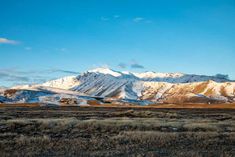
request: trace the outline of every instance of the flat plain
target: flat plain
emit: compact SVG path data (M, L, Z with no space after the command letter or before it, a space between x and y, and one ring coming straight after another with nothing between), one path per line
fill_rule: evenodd
M68 107L40 107L35 105L32 107L24 106L0 107L0 156L134 156L180 156L185 157L191 156L198 157L202 156L221 157L231 157L235 156L235 109L183 108L158 108L150 107L146 108L142 107Z

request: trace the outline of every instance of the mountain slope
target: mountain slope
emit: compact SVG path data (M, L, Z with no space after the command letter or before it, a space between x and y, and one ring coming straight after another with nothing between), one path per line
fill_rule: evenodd
M140 102L144 101L150 103L224 103L235 102L235 82L229 80L225 77L221 76L215 76L193 75L178 73L162 73L148 72L142 73L122 72L116 71L106 68L99 68L91 70L77 76L72 76L50 81L37 85L26 85L13 87L17 92L13 93L13 96L9 96L5 94L4 90L0 93L1 101L5 100L30 102L35 101L39 101L49 99L57 102L63 98L77 98L83 95L91 98L94 97L104 97L112 98L112 100L127 100L130 102Z
M64 77L59 79L49 81L42 84L41 85L43 86L55 88L65 89L69 89L80 84L80 83L76 78L76 76L66 76L68 77Z
M165 103L195 103L224 102L233 102L235 97L235 83L227 82L229 83L219 83L212 81L207 81L205 82L188 83L182 84L175 84L159 82L136 82L134 90L138 91L140 100L141 99L155 101Z
M224 82L229 80L212 76L192 75L188 75L177 73L164 74L154 73L125 73L113 71L109 69L95 69L77 77L77 79L80 83L80 85L74 87L70 90L78 91L92 96L109 97L120 99L128 99L149 100L155 102L163 102L167 103L182 102L229 102L234 101L234 91L235 87L234 82ZM160 78L166 82L154 81ZM215 80L219 82L217 82L210 80ZM184 83L177 83L182 82Z

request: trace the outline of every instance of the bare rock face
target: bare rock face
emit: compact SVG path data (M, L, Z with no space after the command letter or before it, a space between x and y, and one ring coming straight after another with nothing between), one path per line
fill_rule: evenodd
M62 104L72 105L77 104L78 104L78 103L77 99L73 98L61 98L59 102Z
M15 95L17 91L16 89L8 89L4 91L3 95L6 97L11 97Z

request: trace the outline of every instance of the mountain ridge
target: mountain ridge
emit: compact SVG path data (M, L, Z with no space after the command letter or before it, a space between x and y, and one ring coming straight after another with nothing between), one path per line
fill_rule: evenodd
M96 97L105 98L111 98L114 100L130 100L148 103L146 104L159 103L226 103L235 102L235 82L225 77L221 77L190 74L176 73L166 73L146 72L142 73L122 72L117 71L107 68L97 68L92 70L89 70L77 76L69 76L36 85L30 85L18 86L10 88L18 91L22 91L23 95L25 90L41 92L35 100L41 101L40 96L47 100L47 96L54 100L53 96L60 97L57 101L64 97L76 97L80 99L80 96L86 96L92 98ZM23 102L24 95L20 97ZM2 92L1 96L4 96L4 90ZM7 99L0 98L3 100L9 100L8 96ZM54 94L48 94L49 91ZM11 98L13 102L15 98ZM26 103L29 98L28 96L27 98ZM31 96L30 99L34 100Z

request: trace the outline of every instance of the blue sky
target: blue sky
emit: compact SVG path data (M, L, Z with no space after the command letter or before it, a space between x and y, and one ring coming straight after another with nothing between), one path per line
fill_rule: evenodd
M212 75L219 73L228 74L231 79L235 79L235 0L229 0L117 0L42 0L38 1L26 0L0 0L1 19L0 26L0 86L8 86L20 83L35 82L41 82L45 80L67 75L74 75L92 68L103 66L107 66L116 70L174 72L179 72Z

